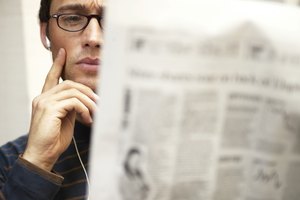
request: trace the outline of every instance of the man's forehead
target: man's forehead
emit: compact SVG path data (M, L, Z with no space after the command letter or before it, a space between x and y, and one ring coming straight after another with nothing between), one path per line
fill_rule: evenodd
M52 0L50 11L50 13L66 10L71 9L77 9L77 10L81 9L100 10L104 7L105 7L105 4L106 0Z

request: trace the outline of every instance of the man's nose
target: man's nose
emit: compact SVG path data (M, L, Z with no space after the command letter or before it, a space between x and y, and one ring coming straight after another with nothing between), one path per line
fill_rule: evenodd
M87 26L84 30L84 46L86 47L99 48L102 46L103 42L103 31L97 19L96 18L92 18Z

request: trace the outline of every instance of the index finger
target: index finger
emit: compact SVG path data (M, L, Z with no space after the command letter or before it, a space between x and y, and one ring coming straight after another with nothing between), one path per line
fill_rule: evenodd
M62 73L66 58L66 51L62 48L60 48L56 57L51 68L48 73L42 90L42 93L47 91L58 84Z

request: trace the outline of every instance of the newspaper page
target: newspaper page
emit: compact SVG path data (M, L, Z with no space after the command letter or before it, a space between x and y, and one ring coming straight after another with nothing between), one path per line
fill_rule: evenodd
M300 194L300 9L295 6L271 2L255 1L240 1L228 0L224 1L174 0L110 0L107 5L104 54L99 88L100 100L93 132L93 141L90 170L91 182L90 199L95 200L299 200Z

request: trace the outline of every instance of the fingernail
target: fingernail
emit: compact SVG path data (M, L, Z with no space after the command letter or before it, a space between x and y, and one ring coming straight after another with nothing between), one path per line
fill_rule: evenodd
M61 47L58 52L58 55L61 55L63 50Z
M93 123L93 119L94 118L90 117L89 122L91 125Z
M94 94L95 101L96 99L98 101L99 100L99 96L95 93Z

